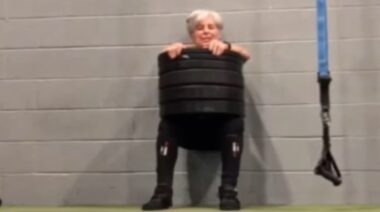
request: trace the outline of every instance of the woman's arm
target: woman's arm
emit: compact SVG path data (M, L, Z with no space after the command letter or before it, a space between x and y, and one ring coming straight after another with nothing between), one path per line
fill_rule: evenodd
M215 55L219 55L223 54L224 51L229 50L237 53L247 60L251 57L249 52L245 49L242 47L235 44L231 44L218 40L214 40L209 44L208 49ZM189 48L193 48L197 47L193 44L187 44L181 43L177 42L179 43L174 43L168 46L164 49L164 52L167 52L170 58L174 59L175 58L181 54L183 49Z
M196 46L192 44L186 44L178 42L176 43L171 44L163 49L163 52L167 52L170 58L173 59L180 55L181 54L183 49L190 48L192 48Z
M250 53L244 48L235 44L231 44L230 49L230 50L239 54L247 60L249 60L251 57Z
M245 59L247 60L251 57L249 52L247 50L240 46L235 44L232 44L228 42L216 39L212 41L211 41L208 47L209 50L215 55L220 55L229 50L230 51L234 52L240 55Z

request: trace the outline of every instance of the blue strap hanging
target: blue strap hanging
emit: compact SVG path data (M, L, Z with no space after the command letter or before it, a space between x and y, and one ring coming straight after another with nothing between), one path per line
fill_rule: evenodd
M328 22L326 0L317 0L317 21L318 43L318 66L319 70L318 74L319 78L329 78L330 76L329 70L328 37L328 33L327 20Z
M327 9L326 0L317 0L317 20L318 42L318 80L320 87L320 93L321 115L323 127L323 145L322 154L320 159L317 165L314 170L315 174L319 175L332 182L336 186L340 185L342 181L341 174L333 156L331 152L331 148L329 132L330 115L329 112L330 108L329 95L329 86L331 79L329 69L328 41L327 13Z

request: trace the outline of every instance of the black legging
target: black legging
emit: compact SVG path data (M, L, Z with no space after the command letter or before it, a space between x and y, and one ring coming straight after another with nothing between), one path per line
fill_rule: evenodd
M243 118L239 116L219 115L181 116L161 119L159 126L156 148L157 162L157 185L167 185L172 186L173 181L174 167L177 159L178 149L178 145L188 149L201 149L205 150L220 149L222 162L222 185L230 185L234 187L237 185L237 179L239 174L241 154L243 147L243 137L244 125Z

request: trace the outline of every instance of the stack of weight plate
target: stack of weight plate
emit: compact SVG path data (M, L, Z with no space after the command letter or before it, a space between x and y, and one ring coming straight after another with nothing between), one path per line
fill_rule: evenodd
M161 53L158 58L159 66L159 87L160 113L162 117L174 115L189 114L227 114L244 116L244 82L242 72L242 67L245 61L241 56L233 52L226 52L220 56L211 55L211 52L205 49L197 49L193 48L183 50L182 54L175 59L170 59L167 53Z

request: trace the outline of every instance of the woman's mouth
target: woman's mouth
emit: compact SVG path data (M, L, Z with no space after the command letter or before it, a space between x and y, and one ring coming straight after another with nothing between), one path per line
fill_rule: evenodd
M210 38L201 38L201 42L206 43L210 42L212 39Z

